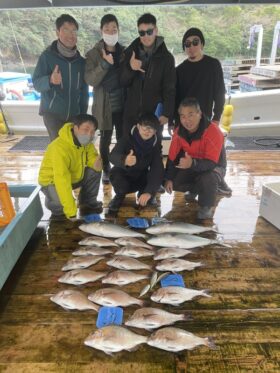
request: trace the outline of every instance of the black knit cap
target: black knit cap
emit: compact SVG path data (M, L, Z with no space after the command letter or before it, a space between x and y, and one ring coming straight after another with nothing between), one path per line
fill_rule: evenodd
M184 51L185 47L184 45L186 40L186 39L190 37L191 36L195 36L199 37L200 40L203 46L205 45L205 40L203 34L201 30L197 28L189 28L185 33L182 40L182 47Z

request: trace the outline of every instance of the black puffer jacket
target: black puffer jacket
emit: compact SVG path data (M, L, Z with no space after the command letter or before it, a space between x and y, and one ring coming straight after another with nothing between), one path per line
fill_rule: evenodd
M142 150L137 143L133 135L134 131L138 131L137 126L133 127L129 136L122 137L117 143L109 155L110 162L116 167L126 170L127 174L136 178L142 174L147 172L147 184L143 192L153 194L158 190L163 180L164 170L160 149L158 145L156 134L154 137L151 145L148 149L143 147ZM136 157L137 161L135 165L130 167L125 166L125 159L132 149Z
M127 88L127 96L124 113L124 123L132 126L137 123L138 116L142 113L151 112L155 112L157 106L160 101L163 105L163 115L169 118L173 118L175 95L176 75L174 58L167 48L162 37L157 37L156 40L155 50L152 55L146 73L132 70L130 66L130 61L133 51L135 52L135 57L140 60L140 38L135 39L129 47L125 51L125 59L121 66L120 81L123 86Z

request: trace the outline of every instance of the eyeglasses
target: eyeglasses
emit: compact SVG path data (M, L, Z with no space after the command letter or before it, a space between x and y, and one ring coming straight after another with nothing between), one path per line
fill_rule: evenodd
M197 46L198 46L200 42L200 40L198 39L194 39L191 41L186 41L184 44L185 48L189 48L192 46L190 45Z
M144 37L146 33L149 37L150 36L153 34L154 30L154 28L150 28L152 29L142 30L138 30L139 35L140 37Z

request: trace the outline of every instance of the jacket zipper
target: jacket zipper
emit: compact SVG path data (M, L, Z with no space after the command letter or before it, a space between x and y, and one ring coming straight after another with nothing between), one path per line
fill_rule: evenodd
M56 91L54 91L53 97L51 101L50 102L49 107L51 110L51 108L56 97Z
M68 93L69 97L69 101L68 108L67 117L65 118L69 119L70 111L71 103L70 99L71 101L71 87L72 81L71 77L72 79L71 74L71 63L68 64L69 68L69 91Z

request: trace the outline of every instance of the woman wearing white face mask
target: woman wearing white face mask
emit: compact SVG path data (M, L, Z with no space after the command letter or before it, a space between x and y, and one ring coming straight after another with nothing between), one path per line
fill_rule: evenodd
M102 180L104 184L108 184L110 167L109 158L109 150L113 129L115 126L117 141L122 135L122 119L124 100L124 91L120 84L119 80L120 68L120 63L123 59L123 55L124 47L120 45L118 41L119 35L119 27L117 18L111 14L106 14L101 20L101 24L100 29L102 38L86 55L86 59L85 80L89 85L93 86L94 96L94 100L92 110L93 115L97 118L99 124L100 136L100 144L99 148L101 157L103 162L103 173Z

